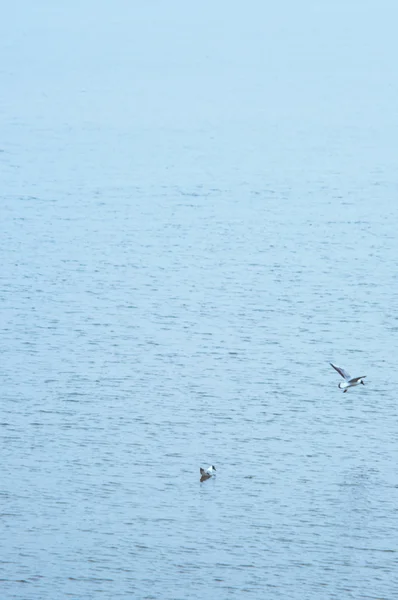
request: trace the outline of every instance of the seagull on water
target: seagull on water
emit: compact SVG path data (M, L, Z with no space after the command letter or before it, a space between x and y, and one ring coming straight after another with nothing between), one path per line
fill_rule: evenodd
M215 475L216 467L213 465L206 469L200 468L200 476L201 474L200 482L202 482L208 479L214 475Z
M344 390L344 394L349 389L347 388L356 386L360 384L365 385L363 380L366 376L357 377L352 379L348 372L332 363L329 364L344 378L345 382L339 384L338 387Z

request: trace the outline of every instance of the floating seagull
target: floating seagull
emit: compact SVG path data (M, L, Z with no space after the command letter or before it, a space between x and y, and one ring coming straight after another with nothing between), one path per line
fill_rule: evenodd
M202 482L208 479L213 476L216 470L214 464L206 469L200 468L200 473L201 475L200 482Z
M345 380L345 382L338 385L339 388L344 390L344 394L349 387L353 387L360 384L364 385L363 379L367 376L364 376L353 378L343 369L331 363L330 364Z

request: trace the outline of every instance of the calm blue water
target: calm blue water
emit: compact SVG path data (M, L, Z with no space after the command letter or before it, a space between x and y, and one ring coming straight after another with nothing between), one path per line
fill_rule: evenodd
M272 8L259 1L240 6L206 1L191 6L181 2L70 2L64 5L23 1L5 10L0 27L1 117L1 372L0 597L5 600L117 599L192 600L237 598L298 600L361 599L394 600L398 594L398 427L396 358L398 350L397 195L397 9L392 2L285 3ZM358 375L367 375L366 386L341 394L330 360ZM199 484L199 466L217 466L217 478Z

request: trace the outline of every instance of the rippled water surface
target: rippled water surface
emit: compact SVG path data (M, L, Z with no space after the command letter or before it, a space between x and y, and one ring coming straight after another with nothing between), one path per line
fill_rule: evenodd
M397 355L398 351L397 197L396 8L392 3L336 3L329 7L289 2L272 9L260 2L238 7L225 2L182 3L72 2L57 8L42 0L8 7L1 25L1 240L1 477L0 598L7 600L116 599L193 600L239 598L298 600L358 599L392 600L398 597ZM342 394L330 360L367 379L366 384ZM200 485L199 466L217 465L217 476Z

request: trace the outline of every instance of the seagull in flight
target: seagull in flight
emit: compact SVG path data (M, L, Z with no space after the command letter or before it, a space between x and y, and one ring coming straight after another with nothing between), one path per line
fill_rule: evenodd
M365 385L363 380L366 376L357 377L355 378L351 378L350 374L342 368L337 366L332 363L329 364L343 377L345 381L341 383L339 383L338 387L344 390L344 393L347 392L348 388L356 386L360 384Z
M201 474L200 482L202 482L208 479L214 475L212 474L215 474L216 469L214 465L213 465L207 468L206 470L200 467L200 476Z

